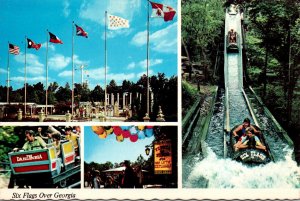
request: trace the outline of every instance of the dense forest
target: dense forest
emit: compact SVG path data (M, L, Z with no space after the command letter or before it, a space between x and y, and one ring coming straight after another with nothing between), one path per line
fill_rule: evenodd
M166 78L164 73L158 73L158 75L154 75L150 77L150 88L154 95L153 112L150 116L151 119L155 119L158 111L160 105L167 120L177 121L177 97L177 77L173 76L170 78ZM145 116L146 110L146 101L147 77L143 76L134 84L132 81L124 80L120 86L113 80L111 80L107 87L107 93L119 93L122 98L122 94L127 92L135 93L137 92L142 94L141 102L133 97L132 104L137 107L138 115L141 120ZM66 111L66 108L70 108L71 102L71 87L69 83L66 83L65 86L59 86L57 82L52 82L48 88L48 104L52 104L56 106L57 109ZM90 101L91 102L104 102L104 89L98 85L92 90L85 85L74 83L74 97L76 106L80 102ZM32 85L27 85L27 102L30 102L38 104L45 104L45 86L40 82ZM10 102L19 102L21 105L24 101L24 87L19 89L14 90L10 87ZM0 86L0 102L6 102L6 97L7 87Z
M300 11L300 1L290 0L264 1L258 0L245 0L239 2L244 11L244 27L246 31L245 46L246 44L246 72L245 84L251 85L283 127L288 131L296 146L299 146L300 120ZM210 85L219 85L223 81L222 73L223 75L222 66L215 68L219 50L224 48L224 14L226 2L215 0L205 0L201 1L193 0L182 0L182 40L185 45L184 50L187 50L190 62L195 63L206 63L208 67L208 78L201 83L201 88ZM193 86L197 81L192 79L183 83L183 100L187 97L192 103L193 99L189 92ZM185 104L183 101L183 107L191 105L187 100ZM206 96L202 92L199 96Z

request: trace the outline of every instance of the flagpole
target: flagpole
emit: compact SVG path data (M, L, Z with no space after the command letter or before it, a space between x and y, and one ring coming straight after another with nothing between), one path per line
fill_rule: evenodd
M48 99L48 34L50 33L47 33L46 42L46 102L45 115L47 116ZM47 28L47 32L49 32L48 30Z
M106 109L107 101L107 76L106 78L107 74L106 76L107 72L107 11L105 11L105 59L104 57L105 65L105 101L104 105L105 109L104 112L105 110L105 117L106 115L106 111L107 113Z
M149 2L148 0L147 16L147 113L150 117L149 101L149 56L150 58L149 53L150 55L149 46Z
M72 23L72 94L71 109L72 107L71 111L72 117L73 119L74 111L74 20Z
M7 102L9 105L9 86L10 88L9 84L10 86L9 80L10 82L10 78L9 75L10 77L9 70L10 72L9 64L9 60L10 62L9 57L10 57L9 46L9 40L8 43L8 55L7 70Z
M27 85L26 87L27 83L26 85L27 79L27 72L26 59L26 55L27 51L26 44L27 37L25 35L25 60L24 64L25 62L24 66L25 64L24 69L25 69L24 76L24 117L26 117L26 107L27 91Z

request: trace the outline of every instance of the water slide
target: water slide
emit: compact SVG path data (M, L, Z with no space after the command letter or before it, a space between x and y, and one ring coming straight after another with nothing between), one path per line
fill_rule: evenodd
M293 143L287 134L251 87L245 87L243 83L243 51L241 17L239 12L235 15L225 14L224 53L224 75L225 89L219 88L212 110L212 114L207 132L205 134L203 130L199 131L195 129L191 132L193 135L188 145L193 145L197 139L197 132L202 139L205 138L201 144L200 152L196 153L196 151L192 147L183 157L183 186L190 188L296 188L300 187L299 180L300 176L298 170L297 164L293 159ZM228 140L230 130L236 125L241 124L246 117L250 118L251 123L261 128L265 139L268 145L269 150L272 155L272 161L266 164L251 166L231 159L232 153L229 148ZM238 39L238 52L227 52L227 34L230 29L234 29L237 33Z

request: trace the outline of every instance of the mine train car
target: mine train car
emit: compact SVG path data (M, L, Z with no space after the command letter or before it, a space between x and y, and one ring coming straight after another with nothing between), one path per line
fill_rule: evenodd
M44 149L36 149L36 150L12 152L8 153L11 170L11 177L10 181L9 188L14 188L14 186L18 186L20 188L28 187L35 188L64 188L70 185L80 181L80 156L79 151L75 150L72 142L65 140L61 142L61 156L57 157L56 150L54 146L48 143L48 148ZM77 144L80 146L80 143ZM77 148L80 150L80 147Z
M234 31L235 36L235 40L234 41L229 38L231 37L229 31L226 37L227 45L227 52L230 53L238 53L239 51L239 35L235 32Z
M233 152L232 158L236 160L244 163L259 164L263 164L268 163L272 161L272 157L267 144L264 137L263 138L263 134L259 135L255 135L260 138L261 143L267 147L267 151L265 151L255 148L249 148L241 149L237 151L234 151L234 145L236 142L235 137L234 139L233 134L234 128L235 130L238 125L237 124L230 132L230 145L232 149L232 154ZM251 126L254 126L256 130L260 131L260 130L257 126L253 125ZM237 133L239 134L240 137L241 135L241 133Z

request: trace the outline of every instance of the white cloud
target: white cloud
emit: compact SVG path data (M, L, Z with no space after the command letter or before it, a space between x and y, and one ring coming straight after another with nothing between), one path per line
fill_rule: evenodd
M49 68L53 69L54 70L60 70L64 68L68 65L70 64L71 60L71 58L69 57L65 57L64 55L58 54L56 54L48 60L48 64Z
M0 73L7 73L7 70L2 68L0 68Z
M127 69L134 69L136 66L135 62L130 62L132 63L128 64Z
M133 30L129 28L123 28L125 29L110 30L107 31L107 38L113 38L117 36L118 35L128 36ZM105 37L105 33L102 34L102 38L104 41Z
M161 53L172 53L177 54L177 23L174 23L165 28L155 32L150 35L150 48L155 51ZM143 31L138 33L132 38L131 43L132 44L137 46L141 46L146 45L147 42L146 37L147 32Z
M147 31L141 31L143 32L139 32L132 38L131 43L137 46L141 46L145 45L147 41L146 42L147 38Z
M91 62L87 61L80 60L78 55L74 54L74 65L87 65Z
M149 61L150 66L153 66L163 63L163 60L161 59L153 59L155 60L150 59L150 63ZM147 68L147 60L146 59L144 60L139 62L139 66L143 68Z
M135 73L126 74L122 73L118 73L120 74L108 74L107 77L108 82L107 84L111 81L109 80L113 80L112 79L116 81L119 86L121 84L123 80L133 80L131 79L135 78Z
M116 15L131 21L136 14L136 13L140 11L141 7L141 1L139 0L126 0L118 1L116 6L116 0L109 0L105 1L97 0L91 0L89 1L84 1L81 5L79 13L79 17L90 20L103 25L105 23L105 19L104 15L106 10L110 14Z
M55 46L52 44L48 42L48 50L55 51ZM47 46L47 42L46 42L42 43L42 44L41 48L45 48L45 50Z
M144 72L137 73L136 76L138 79L144 75L147 75L147 71L142 71ZM150 69L149 72L149 76L153 75L154 71Z
M136 63L134 62L130 62L132 63L128 64L127 69L133 69L137 67L144 68L144 70L147 66L147 61L146 59L144 60ZM150 63L149 61L150 67L153 66L163 63L163 60L161 59L150 59Z
M59 72L58 77L71 77L72 75L72 71L64 71L60 73Z
M135 78L135 73L128 73L130 74L120 73L107 73L107 85L113 78L117 83L118 84L122 84L123 80L131 80ZM98 85L99 83L104 84L105 72L105 71L104 67L100 67L102 68L99 68L88 70L89 79L93 80L97 80ZM107 72L109 71L109 67L107 70ZM96 83L92 81L91 81L91 83Z
M43 76L37 76L33 77L27 77L27 83L30 82L39 82L44 81L47 79ZM16 77L13 77L9 78L13 81L18 82L24 82L24 77L20 76Z
M26 68L27 74L38 75L42 75L40 74L44 73L44 64L40 63L39 58L37 55L31 53L27 53L26 56ZM23 64L24 65L25 58L24 57L24 53L21 53L17 56L15 56L15 60L18 62ZM24 73L24 67L20 67L22 68L18 68L18 71L22 73Z
M105 71L104 67L99 68L101 67L87 70L88 71L87 75L88 74L90 79L94 79L99 80L103 79L104 81L104 75Z
M70 10L69 5L70 7L70 2L67 0L65 0L63 3L63 13L65 17L68 17L70 14Z

